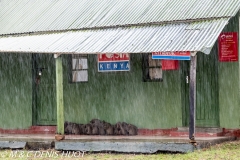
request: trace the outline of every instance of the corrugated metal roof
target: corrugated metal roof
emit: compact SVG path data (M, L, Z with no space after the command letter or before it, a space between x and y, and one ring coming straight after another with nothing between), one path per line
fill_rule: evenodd
M195 19L223 17L232 17L239 11L240 5L240 0L9 0L0 0L0 34L20 33L55 30L68 30L85 28L102 27L134 24L132 25L169 21L186 20Z
M162 51L200 51L208 54L222 30L228 22L229 18L218 19L198 22L172 24L143 26L135 27L123 27L107 29L83 30L79 31L54 34L38 35L15 37L10 37L0 38L0 52L30 52L34 53L38 52L43 53L52 53L75 54L79 54L81 53L86 54L109 53L142 53Z

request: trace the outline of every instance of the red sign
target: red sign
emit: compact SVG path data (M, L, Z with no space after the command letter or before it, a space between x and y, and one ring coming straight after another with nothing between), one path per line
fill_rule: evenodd
M121 53L119 54L115 53L117 54L98 54L98 61L100 62L104 62L109 61L107 62L114 61L128 61L130 60L129 55L130 54L125 53L121 54Z
M162 60L162 70L178 70L179 68L179 61L177 60Z
M219 57L219 61L224 62L234 61L238 61L238 36L237 32L223 32L225 33L221 33L218 39Z

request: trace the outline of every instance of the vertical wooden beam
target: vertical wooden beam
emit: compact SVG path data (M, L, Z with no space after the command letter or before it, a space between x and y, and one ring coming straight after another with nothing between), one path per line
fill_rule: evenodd
M37 92L36 78L37 72L37 54L34 54L33 52L32 57L32 123L33 127L35 125L37 125L37 110L36 106Z
M197 56L196 54L193 56L191 56L190 69L190 93L189 97L190 103L190 115L189 134L189 138L191 142L195 143L195 116L196 110L195 112L196 106L196 74L197 60Z
M63 72L62 61L62 57L58 55L54 55L56 59L56 89L57 111L57 134L62 135L64 135L64 111L63 94Z

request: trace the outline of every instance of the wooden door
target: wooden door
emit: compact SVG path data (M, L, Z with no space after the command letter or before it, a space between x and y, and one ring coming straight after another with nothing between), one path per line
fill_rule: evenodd
M190 106L189 101L189 77L190 73L189 71L190 65L190 61L180 61L181 73L181 81L182 79L181 88L182 88L181 92L182 106L183 106L182 109L182 114L183 126L189 126L189 104Z
M36 57L36 63L35 67L36 72L35 73L36 97L36 124L39 125L56 125L56 111L57 113L56 106L56 98L55 71L55 63L54 58L52 54L37 54Z
M196 87L196 126L201 127L218 127L219 125L219 113L218 86L218 66L217 55L213 53L209 54L211 55L206 55L202 53L198 53L197 62L197 73L196 78L197 82ZM189 76L190 61L185 61L181 63L182 67L182 77L183 81L182 86L182 93L183 115L183 125L188 126L189 126L189 82L187 85L186 80L186 76Z
M196 103L196 125L199 126L215 127L219 126L219 113L218 86L218 59L215 53L217 52L214 52L209 55L203 54L199 54L197 61L197 82L196 89L197 87L196 98L197 96Z

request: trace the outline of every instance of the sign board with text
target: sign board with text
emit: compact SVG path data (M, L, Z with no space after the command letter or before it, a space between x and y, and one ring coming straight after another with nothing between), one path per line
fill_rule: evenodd
M176 51L174 52L153 52L152 55L152 59L161 59L176 60L190 60L190 51L185 51L179 52L181 51Z
M219 56L219 61L224 62L234 61L238 61L238 33L236 32L224 32L220 34L218 38L218 42Z
M98 54L98 71L101 72L121 71L130 71L130 61L129 54L122 54L124 53L119 54L115 53L117 54Z

